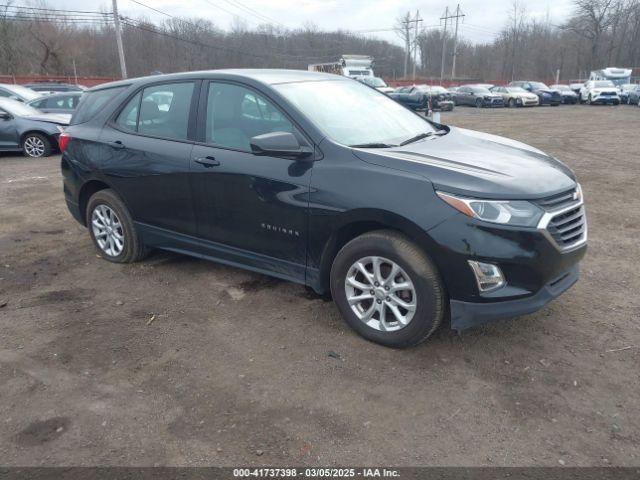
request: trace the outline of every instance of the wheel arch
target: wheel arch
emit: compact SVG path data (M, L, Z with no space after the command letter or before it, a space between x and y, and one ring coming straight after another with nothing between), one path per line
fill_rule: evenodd
M20 146L22 147L25 138L30 134L38 134L43 136L47 138L50 142L51 146L54 150L57 149L58 145L54 135L44 130L35 128L32 128L25 131L20 134Z
M94 179L88 181L83 184L79 191L78 198L78 205L83 225L87 226L86 225L86 210L88 202L92 195L101 190L108 189L112 188L108 184L103 181Z
M404 235L419 246L434 262L436 268L440 269L433 255L437 247L435 243L425 231L412 221L398 214L384 210L365 209L347 212L333 230L323 249L320 261L318 283L314 288L321 293L329 292L329 280L331 267L337 254L348 242L361 235L375 230L392 230Z

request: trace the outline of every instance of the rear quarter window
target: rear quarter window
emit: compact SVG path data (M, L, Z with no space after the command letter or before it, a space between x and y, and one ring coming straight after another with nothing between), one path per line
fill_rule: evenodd
M79 104L77 109L73 115L70 122L71 125L79 124L87 122L92 118L114 98L120 93L128 87L126 85L121 87L116 87L84 93Z

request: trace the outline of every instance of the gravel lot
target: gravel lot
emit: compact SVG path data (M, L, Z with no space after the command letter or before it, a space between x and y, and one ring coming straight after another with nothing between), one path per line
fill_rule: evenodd
M0 465L396 465L640 465L640 197L640 108L564 106L516 110L480 110L462 107L443 115L442 122L512 137L540 148L565 161L577 172L586 196L590 232L589 247L580 283L539 313L515 320L501 321L459 335L441 328L432 339L412 350L394 351L364 341L347 328L333 304L311 294L301 286L188 257L158 252L140 264L117 266L98 258L86 232L69 215L63 201L58 156L40 160L0 155L0 306L0 349Z

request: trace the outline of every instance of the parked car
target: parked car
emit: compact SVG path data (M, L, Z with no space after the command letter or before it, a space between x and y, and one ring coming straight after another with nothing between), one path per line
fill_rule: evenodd
M483 87L489 90L490 90L495 86L494 84L484 83L477 83L479 84L474 84L474 85L479 87Z
M608 104L619 105L620 103L619 90L611 80L590 80L585 83L580 92L580 101L589 104Z
M27 104L45 113L67 113L71 114L76 109L81 97L82 92L71 92L67 93L63 93L53 94L30 101Z
M525 90L520 87L496 86L491 89L492 92L501 95L505 104L510 107L536 106L539 105L539 101L538 96Z
M542 82L530 81L511 81L508 86L516 87L520 87L537 95L539 99L539 104L544 105L559 106L562 102L562 98L561 93L557 90L552 89Z
M390 87L383 79L379 77L367 76L360 76L355 78L361 82L384 93L390 93L394 91L394 88Z
M636 85L634 89L628 91L627 98L627 104L632 105L636 105L640 106L640 84Z
M557 90L560 92L562 99L562 103L567 104L574 104L578 103L578 94L572 90L569 85L561 84L554 84L556 85L551 85L551 89Z
M21 85L9 84L0 84L0 98L7 98L15 100L21 102L28 102L42 96L43 95Z
M61 82L50 81L48 82L44 81L42 82L34 82L26 84L25 83L25 87L32 89L32 90L46 94L49 94L55 92L82 92L87 88L80 85L72 84Z
M28 105L9 98L0 98L0 151L23 151L25 155L32 157L42 157L49 156L54 151L58 149L58 137L70 120L70 115L43 113Z
M630 103L629 102L629 92L635 90L637 86L637 84L624 84L619 87L619 95L621 103L626 104Z
M503 98L500 94L494 93L487 89L487 88L475 85L466 85L458 87L458 88L454 95L454 101L455 105L466 105L475 106L479 108L488 107L504 107L504 102Z
M428 85L414 85L410 86L400 87L388 95L399 103L413 110L427 110L429 107L429 100L431 100L431 109L436 110L449 111L453 110L453 104L450 93L442 87L432 87Z
M433 123L378 92L350 79L322 73L286 70L225 70L172 74L116 82L89 89L60 141L63 151L61 164L66 202L71 213L87 230L101 257L116 264L142 260L150 247L180 252L308 285L318 293L329 292L349 326L369 340L393 347L405 347L426 340L450 312L452 328L459 330L500 317L512 317L536 311L578 281L578 263L586 251L586 223L581 191L573 172L559 161L528 145L498 136ZM164 112L152 98L159 91L172 99Z
M570 82L569 87L578 97L578 101L579 101L580 91L583 86L584 86L584 82L580 83L571 83Z

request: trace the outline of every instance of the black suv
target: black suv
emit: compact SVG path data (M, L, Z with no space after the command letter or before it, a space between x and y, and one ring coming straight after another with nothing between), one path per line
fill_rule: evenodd
M505 138L434 123L406 109L383 94L345 77L313 72L276 70L230 70L163 75L115 82L88 90L60 141L66 202L73 216L86 227L102 257L115 263L141 260L151 247L202 257L308 285L320 294L330 292L345 320L365 338L393 347L413 345L427 338L446 317L459 330L497 317L510 317L533 312L569 288L578 278L578 263L585 253L587 233L581 190L570 168L535 148Z

